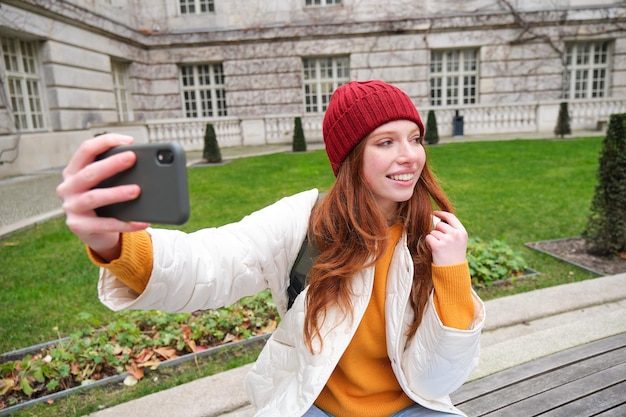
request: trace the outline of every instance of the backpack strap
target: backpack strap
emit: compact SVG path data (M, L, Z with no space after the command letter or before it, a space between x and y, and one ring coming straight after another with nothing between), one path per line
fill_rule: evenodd
M290 272L290 283L287 289L288 299L288 309L290 309L297 296L302 292L308 283L307 277L313 263L313 254L317 253L317 248L308 239L308 233L307 233L298 254L295 262ZM325 193L318 196L318 202L319 202Z
M297 296L301 293L307 284L307 275L313 263L313 259L311 253L310 245L307 237L305 237L293 267L290 272L290 283L287 289L288 299L288 309L290 309Z

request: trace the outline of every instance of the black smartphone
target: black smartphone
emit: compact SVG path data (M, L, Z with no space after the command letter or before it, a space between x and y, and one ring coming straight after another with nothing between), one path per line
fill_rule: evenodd
M138 184L142 190L138 199L104 206L96 209L97 215L101 217L111 217L126 221L138 221L161 224L181 225L187 221L190 215L187 175L186 158L184 150L180 144L175 143L150 143L115 147L100 155L95 159L100 160L112 155L129 150L136 154L136 162L134 166L103 181L94 188L112 187L127 184Z

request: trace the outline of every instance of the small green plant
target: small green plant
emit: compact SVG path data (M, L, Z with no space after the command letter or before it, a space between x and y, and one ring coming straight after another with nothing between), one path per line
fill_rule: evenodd
M436 115L433 110L429 110L427 117L427 122L425 130L425 135L424 139L426 143L431 144L437 144L439 141L439 137L437 125Z
M557 122L554 130L554 134L562 138L566 135L571 134L570 119L568 108L568 103L563 101L560 105Z
M602 145L597 176L598 181L591 204L591 214L583 234L590 253L603 256L615 256L626 251L626 113L610 115L607 133Z
M222 162L222 158L221 153L217 139L215 130L213 124L207 123L205 130L204 140L203 157L204 160L209 163L218 163Z
M301 117L295 117L294 122L293 147L292 145L293 152L306 152L307 148L306 142L302 125Z
M468 242L468 252L467 256L472 283L476 287L492 286L496 282L518 277L522 275L527 266L526 262L518 251L514 251L510 246L503 241L497 239L487 242L479 238L470 238Z

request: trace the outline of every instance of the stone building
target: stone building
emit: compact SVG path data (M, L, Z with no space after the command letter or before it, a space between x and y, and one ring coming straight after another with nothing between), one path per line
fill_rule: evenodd
M0 1L0 147L0 177L64 165L80 142L98 132L113 131L134 135L139 142L177 140L189 149L202 147L202 136L207 122L215 123L220 147L290 142L294 116L302 116L308 142L321 141L321 119L333 89L350 80L383 79L407 91L425 120L428 109L436 112L440 135L452 135L455 112L463 116L464 135L477 135L498 132L545 132L550 135L555 125L560 101L569 102L572 129L600 129L611 113L626 111L626 2L605 0L86 0L6 0Z

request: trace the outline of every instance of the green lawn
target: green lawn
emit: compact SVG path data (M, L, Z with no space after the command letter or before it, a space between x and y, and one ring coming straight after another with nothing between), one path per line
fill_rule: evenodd
M523 247L524 242L578 236L585 225L595 184L601 137L565 140L524 140L449 144L429 147L428 151L433 167L456 206L458 215L472 235L487 239L504 239L516 249L522 250L531 267L543 273L537 278L518 283L514 286L480 291L481 297L488 299L526 290L591 278L592 274ZM81 311L90 313L95 323L107 321L116 314L99 305L96 292L97 270L87 260L82 245L65 227L63 219L57 219L23 232L14 234L0 242L0 353L58 338L87 325L79 319ZM238 220L245 215L284 196L313 187L327 189L334 180L324 152L316 151L303 154L287 153L241 159L219 166L190 169L189 174L192 213L190 221L180 229L188 231Z

